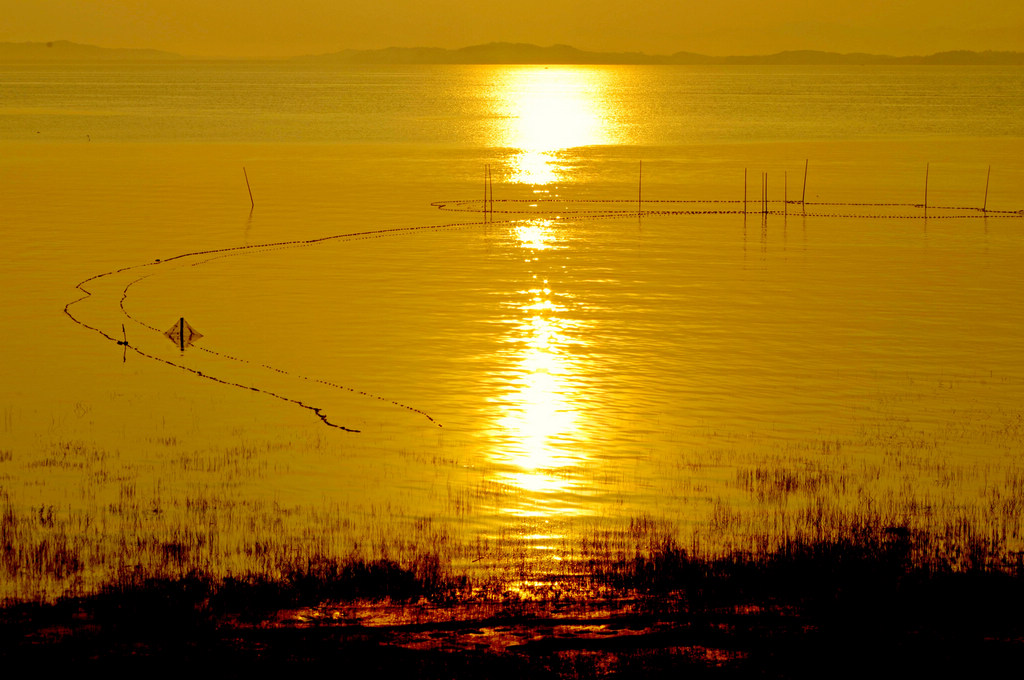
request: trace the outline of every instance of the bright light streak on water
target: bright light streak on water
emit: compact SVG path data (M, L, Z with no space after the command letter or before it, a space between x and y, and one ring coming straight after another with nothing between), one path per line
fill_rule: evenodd
M566 67L521 67L506 69L499 78L495 101L499 116L509 124L500 127L491 144L516 150L509 160L510 181L523 184L546 185L565 179L571 172L571 163L566 164L563 151L574 148L620 143L608 118L609 104L604 98L609 73L598 70Z

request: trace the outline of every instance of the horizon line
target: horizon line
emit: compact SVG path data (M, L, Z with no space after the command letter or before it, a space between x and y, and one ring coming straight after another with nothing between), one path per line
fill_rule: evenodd
M343 48L329 52L307 53L283 56L208 56L182 53L143 47L110 47L67 40L47 41L0 41L0 60L32 61L31 56L38 56L40 61L82 58L89 56L111 59L214 61L257 61L280 62L311 60L350 61L357 64L389 63L412 64L525 64L662 65L771 65L771 60L797 59L779 65L813 65L817 63L879 65L913 64L928 60L932 63L956 65L939 58L956 56L974 57L971 63L978 63L978 57L1003 57L992 65L1024 65L1024 52L1011 50L971 49L942 50L928 54L900 55L856 51L844 52L814 49L789 49L763 54L711 55L683 50L667 54L652 54L636 51L590 51L559 42L545 46L532 43L497 41L452 48L423 46L409 47L392 46L377 48ZM484 54L488 51L504 50L506 59L500 59L493 55L485 60L477 61L465 55ZM576 59L568 62L537 60L543 54L573 55ZM76 48L80 54L60 54L44 55L42 50ZM14 50L37 50L39 55L9 54ZM527 61L518 61L513 53L533 57ZM463 56L456 61L445 61L446 57ZM801 57L817 57L811 61L799 61ZM379 61L373 59L385 56L393 58Z

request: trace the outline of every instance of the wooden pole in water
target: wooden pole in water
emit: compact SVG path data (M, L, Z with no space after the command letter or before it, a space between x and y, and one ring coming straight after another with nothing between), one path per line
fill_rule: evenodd
M987 196L989 187L989 183L991 171L991 165L989 165L986 180L985 194L984 199L982 211L987 213Z
M642 159L639 166L638 194L638 214L642 213Z
M245 177L247 187L250 197L251 205L251 209L254 209L254 201L249 182L247 177L247 173L245 168L243 165L243 173Z
M493 219L493 177L489 164L488 167L488 177L489 199L489 210Z
M744 185L743 212L745 216L747 212L747 170L745 167L744 172Z
M767 173L762 171L761 203L761 209L762 215L766 213L766 205L767 183Z
M805 159L805 169L803 183L802 199L801 200L802 208L805 204L806 191L807 175L808 163L808 159Z
M928 183L930 166L930 162L926 164L926 176L925 180L924 203L924 210L925 216L927 213L927 207L928 187Z
M489 166L485 163L484 173L483 192L483 200L482 211L484 216L485 222L487 218L488 184L487 180L488 176L488 170Z
M182 316L179 321L179 342L181 351L185 350L184 349L184 332L185 322Z

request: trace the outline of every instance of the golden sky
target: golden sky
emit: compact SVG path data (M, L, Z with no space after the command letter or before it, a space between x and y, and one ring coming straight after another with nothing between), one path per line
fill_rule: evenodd
M523 42L545 45L560 43L594 51L639 51L657 55L688 51L713 55L766 54L794 48L910 55L956 49L1024 51L1024 2L1015 0L774 0L524 0L486 3L463 0L0 0L0 42L67 40L103 46L152 48L199 56L281 56L332 52L347 48L411 47L422 46L453 48L496 41Z

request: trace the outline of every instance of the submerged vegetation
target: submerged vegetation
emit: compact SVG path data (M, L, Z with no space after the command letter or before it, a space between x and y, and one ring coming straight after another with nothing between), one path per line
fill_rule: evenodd
M956 464L917 454L913 438L894 440L877 460L847 456L857 443L832 439L777 447L777 461L747 460L733 452L727 467L714 454L687 463L693 476L718 475L718 486L689 489L709 495L703 516L688 525L642 512L624 522L580 521L562 535L555 560L515 533L468 540L448 523L392 507L355 512L338 504L293 506L240 493L247 482L287 470L289 445L245 442L219 450L196 450L169 436L151 441L172 479L83 442L57 442L29 461L7 450L0 457L8 481L14 464L25 487L0 486L0 576L5 604L0 622L6 640L3 660L51 666L86 662L113 669L127 667L178 669L197 663L232 663L231 676L270 664L410 673L418 677L566 677L760 674L770 677L812 676L841 657L852 672L864 671L888 654L897 666L928 671L993 669L1024 658L1024 565L1019 548L1024 472L1012 464ZM491 482L467 494L446 491L445 513L463 518L507 491ZM38 504L18 503L31 485L44 486L67 474L81 497ZM409 453L404 462L454 470L449 459L419 460ZM332 448L319 438L301 444L307 451Z
M124 461L119 454L78 442L57 442L31 458L0 451L0 571L0 600L45 602L93 595L113 586L200 576L213 582L257 579L272 583L294 582L298 577L331 583L353 565L387 565L425 585L431 596L550 599L643 584L646 565L669 564L680 555L703 564L753 564L825 550L864 557L901 555L901 568L931 573L1016 572L1023 556L1024 468L998 459L964 464L929 455L905 436L882 447L881 457L850 453L859 444L834 440L777 446L774 454L750 459L735 451L680 460L680 490L693 498L689 514L656 516L643 509L628 517L580 517L546 529L548 519L513 521L496 534L472 529L467 522L489 508L503 508L520 491L483 476L461 488L450 481L464 469L453 460L400 455L404 466L425 466L447 482L434 490L435 507L427 510L379 503L370 495L365 503L319 502L290 504L252 492L263 479L288 473L295 445L329 458L335 450L321 438L299 443L242 443L222 449L196 450L169 436L152 441L160 462Z
M178 668L201 662L229 662L238 676L264 663L404 672L419 677L579 677L671 674L813 676L840 657L853 673L871 667L887 654L915 672L990 669L1024 658L1023 469L1016 459L1023 430L1018 412L996 409L977 417L914 426L883 399L881 415L861 418L851 433L804 439L715 432L703 437L707 447L654 461L654 476L670 479L678 495L656 515L651 506L626 506L613 517L581 516L554 527L526 516L507 519L498 531L481 530L477 518L512 507L519 489L462 465L458 448L396 452L392 458L344 462L362 480L397 466L433 483L425 507L409 508L374 496L310 500L308 487L292 501L262 493L268 479L282 480L330 465L346 454L345 441L317 432L300 439L258 440L234 432L231 445L193 444L173 434L147 435L143 455L126 456L79 439L56 439L37 448L0 451L0 626L9 644L0 653L5 660L50 665L90 661L116 669L128 664ZM984 455L946 455L983 444Z
M409 561L312 558L283 567L274 577L256 573L218 578L197 569L176 577L149 576L128 568L88 597L61 597L54 604L10 603L0 614L0 630L10 643L0 654L8 662L29 662L47 667L86 663L105 668L148 668L171 672L200 663L231 664L225 673L232 678L274 664L329 669L342 664L352 672L401 671L420 677L533 677L667 676L681 672L714 676L817 677L823 668L838 676L866 671L881 662L918 672L993 671L1024 659L1024 567L984 552L963 560L934 551L929 538L898 527L879 527L866 522L854 536L792 541L772 551L697 558L666 536L648 535L633 557L585 562L574 574L551 575L515 592L452 573L435 553ZM654 526L641 520L632 527L638 536Z

